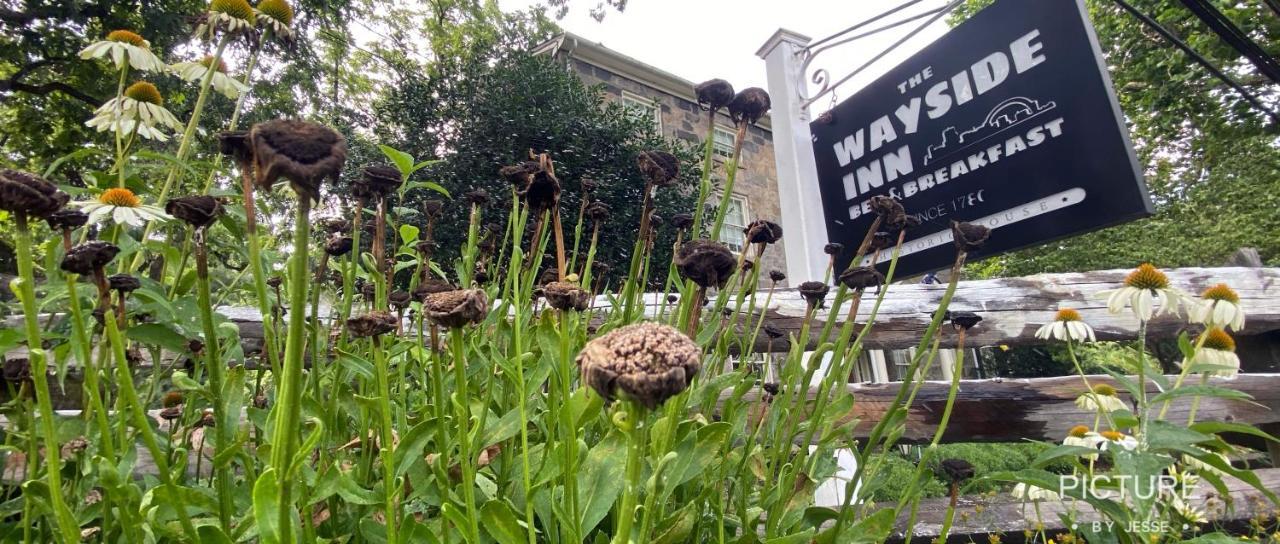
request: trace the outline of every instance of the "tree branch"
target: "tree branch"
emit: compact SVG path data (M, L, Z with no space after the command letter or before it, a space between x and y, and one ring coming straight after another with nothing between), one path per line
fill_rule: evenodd
M102 100L92 96L68 84L61 82L52 82L40 84L30 84L12 79L0 80L0 92L11 91L22 92L35 95L44 96L57 92L67 95L96 108L102 104Z

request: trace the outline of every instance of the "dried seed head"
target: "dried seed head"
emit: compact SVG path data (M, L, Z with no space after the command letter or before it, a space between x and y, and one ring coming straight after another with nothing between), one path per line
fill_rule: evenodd
M126 43L149 50L148 42L138 34L128 30L115 30L108 33L105 39L113 42Z
M70 458L78 456L87 450L89 444L87 439L82 436L78 436L63 444L60 450L61 456L64 458Z
M347 328L353 337L372 337L390 333L396 330L397 318L389 312L381 311L375 311L359 316L347 319Z
M115 274L107 278L108 284L110 289L124 293L128 293L141 288L140 280L134 276L127 274Z
M773 244L782 238L782 227L776 223L762 219L754 221L746 227L743 231L749 243L764 244Z
M990 230L988 227L965 222L952 221L951 225L955 246L958 251L969 252L975 251L981 248L990 235Z
M182 406L174 406L172 407L163 408L158 414L160 418L170 422L178 419L182 416Z
M733 101L735 94L733 87L730 83L722 79L712 79L694 86L698 104L713 113L718 110L728 106Z
M877 214L882 220L882 225L890 226L900 224L905 220L906 214L904 208L897 200L892 197L884 195L878 195L870 198L869 205L873 213Z
M674 294L668 294L666 298L667 302L670 303L675 303L679 300L679 296L673 293Z
M771 281L775 283L785 281L786 277L785 273L779 270L771 270L769 273L769 277Z
M734 122L740 125L744 124L753 125L767 113L771 106L770 98L766 90L756 87L752 87L743 90L736 94L728 107L730 115Z
M282 285L283 281L282 277L277 275L271 277L266 280L266 284L273 289L278 288Z
M943 317L949 320L954 328L959 329L968 330L975 326L982 321L982 317L973 312L963 311L952 311L948 310Z
M206 195L195 195L170 199L165 206L165 211L171 215L187 223L196 229L206 228L214 223L221 214L223 210L221 202L216 198Z
M31 378L31 369L29 359L25 358L11 358L4 360L2 367L3 378L9 382L21 382Z
M550 306L559 310L566 311L572 310L577 311L584 311L590 306L590 293L571 282L553 281L545 284L543 288L543 294Z
M597 200L589 204L585 211L586 215L595 223L600 223L608 219L610 211L609 207L606 203Z
M161 402L162 407L169 408L182 405L184 402L184 395L181 391L175 390L167 391L162 397Z
M58 230L78 228L86 224L88 220L88 215L84 212L78 209L70 208L64 208L46 216L45 219L51 229Z
M278 119L253 125L249 136L255 159L256 182L259 187L269 191L276 180L282 177L290 181L293 189L300 195L318 201L320 185L325 178L337 179L346 160L347 146L345 138L337 132L325 126L298 120Z
M847 269L840 274L839 281L847 287L856 290L879 286L883 283L885 279L883 275L873 267L869 266L859 266Z
M478 206L484 206L490 200L490 196L486 189L476 187L464 193L465 198L472 204Z
M484 291L479 289L462 289L458 290L429 294L425 299L424 308L426 317L432 322L441 326L452 328L460 328L470 324L477 324L483 321L488 311L488 304L487 297Z
M724 245L715 241L703 239L686 242L682 244L676 253L674 261L681 276L694 282L704 288L713 287L722 288L735 271L736 261L732 252Z
M825 244L824 249L824 253L828 254L833 256L839 254L844 248L843 244L836 242Z
M956 484L970 479L974 476L975 472L974 466L965 459L943 459L939 464L940 472L948 482Z
M657 213L651 213L650 216L650 226L655 229L661 227L664 222L663 218Z
M868 251L877 251L887 249L893 246L895 241L894 236L885 231L877 231L873 236L868 247Z
M558 204L561 191L561 186L558 179L554 174L551 159L546 154L539 156L539 160L530 160L500 169L500 174L514 186L518 196L526 201L535 212L547 211Z
M1236 345L1233 338L1227 333L1223 329L1215 327L1207 331L1203 347L1210 349L1214 349L1222 351L1229 351L1234 352Z
M103 241L94 240L75 246L68 250L61 263L60 268L64 271L75 274L88 275L104 267L113 260L120 250L117 246Z
M217 134L217 138L219 143L219 151L222 155L227 156L233 159L241 169L245 169L251 166L253 159L253 152L249 137L249 131L225 131Z
M137 81L126 88L123 94L127 97L136 101L159 106L163 104L164 100L158 88L152 83L145 81Z
M600 182L593 179L583 178L580 183L582 192L585 194L590 194L597 190L600 186Z
M1149 263L1143 263L1125 278L1124 285L1140 289L1155 290L1168 288L1169 284L1168 277L1162 272Z
M693 215L689 213L679 213L672 216L672 226L680 230L687 230L692 227L694 220Z
M652 409L687 388L701 367L699 348L693 341L676 329L668 325L650 322L643 322L622 327L592 340L584 346L577 359L583 380L605 399L612 399L621 396Z
M216 426L216 418L212 409L207 408L202 411L200 419L195 422L194 426L198 428L210 428Z
M0 209L14 213L36 218L44 218L62 208L69 201L69 195L58 190L55 185L39 176L26 172L9 169L0 169Z
M677 178L679 174L679 161L673 154L659 150L641 151L637 158L637 164L641 172L650 184L659 187L665 187L671 185Z
M800 284L797 288L799 293L806 301L810 308L821 308L824 304L825 298L829 291L829 287L826 283L819 281L807 281Z
M421 301L425 301L428 295L456 290L456 287L446 281L433 277L429 277L422 280L414 289L412 293L415 299Z
M350 252L353 248L353 238L344 234L338 233L334 233L327 238L325 245L325 250L328 255L335 257L341 256Z
M775 339L781 338L786 336L786 332L772 323L769 323L764 325L763 329L767 337L771 339Z
M753 260L748 259L743 259L740 269L744 274L749 273L753 270L755 265Z
M916 228L923 222L917 215L905 215L898 221L891 224L883 224L886 231L892 238L896 239L900 233Z
M383 198L395 192L402 184L401 172L393 166L384 164L372 164L362 168L360 178L352 184L352 194L361 199L372 199Z
M406 309L412 300L412 296L410 292L402 290L395 290L388 294L388 301L391 307L400 310Z

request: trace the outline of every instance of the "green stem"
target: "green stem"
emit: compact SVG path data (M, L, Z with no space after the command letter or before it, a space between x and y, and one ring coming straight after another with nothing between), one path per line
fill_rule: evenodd
M397 543L399 509L398 502L398 487L396 483L396 469L394 465L392 409L390 402L389 371L385 353L378 337L374 337L373 346L379 402L381 433L379 450L383 471L387 543Z
M633 401L627 400L622 402L626 410L614 415L615 423L628 435L628 445L623 493L618 511L618 526L610 544L631 544L631 537L643 464L647 431L642 422L647 411ZM618 418L625 418L620 425Z
M224 397L225 367L221 360L221 356L211 302L207 247L204 237L206 233L202 230L196 230L193 236L197 269L197 300L203 325L205 362L208 372L215 422L214 429L214 442L215 452L220 453L226 451L229 446L228 427L234 419L227 417ZM234 511L232 480L226 463L216 463L214 467L216 493L218 497L219 519L222 529L227 534L231 534L231 518Z
M294 528L291 523L293 504L291 499L292 483L290 464L296 454L301 406L302 372L305 339L307 293L309 283L307 266L309 247L310 225L309 221L310 199L304 195L298 195L298 206L295 217L294 254L289 264L289 280L290 299L288 329L282 373L278 387L272 463L278 478L279 494L278 513L282 542L291 542Z
M80 536L78 525L62 494L59 453L60 449L57 439L55 418L47 378L46 354L42 346L35 300L33 258L31 253L32 241L27 218L24 213L16 213L17 233L16 248L20 280L20 291L27 341L30 373L35 390L45 451L49 460L45 467L50 500L62 538L66 542L79 542ZM115 321L108 315L104 321L111 322Z
M461 485L468 523L468 540L473 543L480 543L478 520L479 514L476 508L474 492L475 484L474 454L470 437L470 400L465 352L465 340L461 328L450 328L449 346L453 353L456 385L454 404L457 410L457 422L458 442L462 480Z

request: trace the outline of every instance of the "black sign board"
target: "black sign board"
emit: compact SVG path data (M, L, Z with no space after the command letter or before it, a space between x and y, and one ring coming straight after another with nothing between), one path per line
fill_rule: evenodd
M1150 215L1152 209L1096 39L1081 0L1000 0L972 17L811 124L819 183L829 239L846 247L837 264L847 265L875 217L867 203L872 196L891 195L924 223L907 234L895 275L899 278L950 266L955 256L949 225L953 219L983 224L994 229L985 247L971 257L988 256ZM878 261L882 271L887 268L888 251Z

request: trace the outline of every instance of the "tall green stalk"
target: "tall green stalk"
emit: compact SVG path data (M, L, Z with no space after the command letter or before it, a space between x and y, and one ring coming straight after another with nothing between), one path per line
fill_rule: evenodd
M227 417L224 390L226 368L221 359L221 355L211 301L207 246L204 237L206 233L203 229L197 229L194 235L197 271L197 304L200 309L201 320L203 328L205 364L209 378L209 386L215 419L214 432L215 451L219 453L227 451L229 442L227 423L233 419ZM218 501L219 520L224 533L231 534L231 520L234 510L232 480L226 463L214 463L215 484Z
M379 449L380 459L383 470L383 482L387 539L388 543L398 543L399 511L398 487L396 483L396 468L394 464L393 435L393 416L390 402L389 371L386 357L379 338L375 336L373 340L373 354L376 371L380 417L380 430Z
M79 542L80 534L78 526L62 495L59 453L60 449L57 439L55 418L47 378L46 353L42 347L37 310L35 302L33 258L31 252L32 243L27 216L22 213L15 213L17 235L16 246L20 283L19 293L23 310L31 379L34 385L44 447L49 461L46 465L46 479L49 489L49 498L62 539L66 542ZM107 317L104 321L113 322L113 318ZM34 464L34 457L30 462Z

